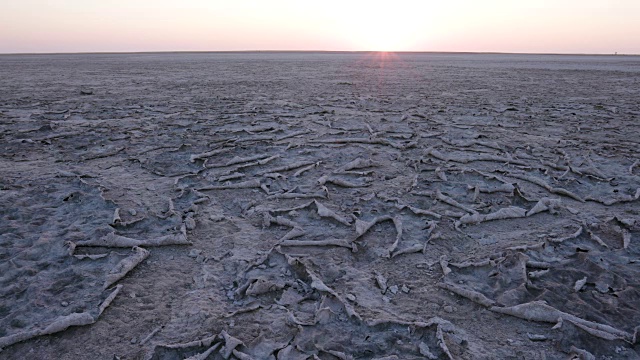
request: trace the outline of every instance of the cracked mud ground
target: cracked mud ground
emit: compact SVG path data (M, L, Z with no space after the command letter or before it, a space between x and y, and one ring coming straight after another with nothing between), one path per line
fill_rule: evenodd
M640 314L640 59L635 57L415 54L246 54L13 55L0 58L0 354L5 359L185 359L639 359L638 333Z

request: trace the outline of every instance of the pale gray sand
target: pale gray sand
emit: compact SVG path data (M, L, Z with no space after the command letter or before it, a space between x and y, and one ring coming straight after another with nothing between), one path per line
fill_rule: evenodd
M634 331L640 323L640 69L639 57L428 54L405 54L383 58L374 54L241 53L237 54L163 54L0 56L0 349L0 358L181 359L210 350L208 358L302 359L489 358L561 359L586 351L601 359L640 359Z

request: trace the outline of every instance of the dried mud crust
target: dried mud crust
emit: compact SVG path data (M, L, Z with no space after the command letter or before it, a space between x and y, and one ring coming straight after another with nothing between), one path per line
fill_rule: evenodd
M139 55L0 56L0 358L239 359L491 359L640 358L637 335L640 320L640 156L638 135L640 60L633 58L425 55L378 56L374 54L147 54Z

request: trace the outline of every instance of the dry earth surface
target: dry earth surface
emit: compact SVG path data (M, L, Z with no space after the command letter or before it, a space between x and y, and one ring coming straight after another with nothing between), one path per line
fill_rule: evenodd
M0 56L0 346L2 359L639 359L637 332L640 321L640 57L623 56L573 56L410 54L231 53L227 54L160 54Z

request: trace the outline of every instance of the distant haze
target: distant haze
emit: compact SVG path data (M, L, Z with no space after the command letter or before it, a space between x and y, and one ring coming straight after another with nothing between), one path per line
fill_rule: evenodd
M94 0L0 0L0 53L182 51L281 50L388 51L449 51L559 53L640 53L640 0L470 0L374 1L327 0L319 1L291 0L173 0Z

